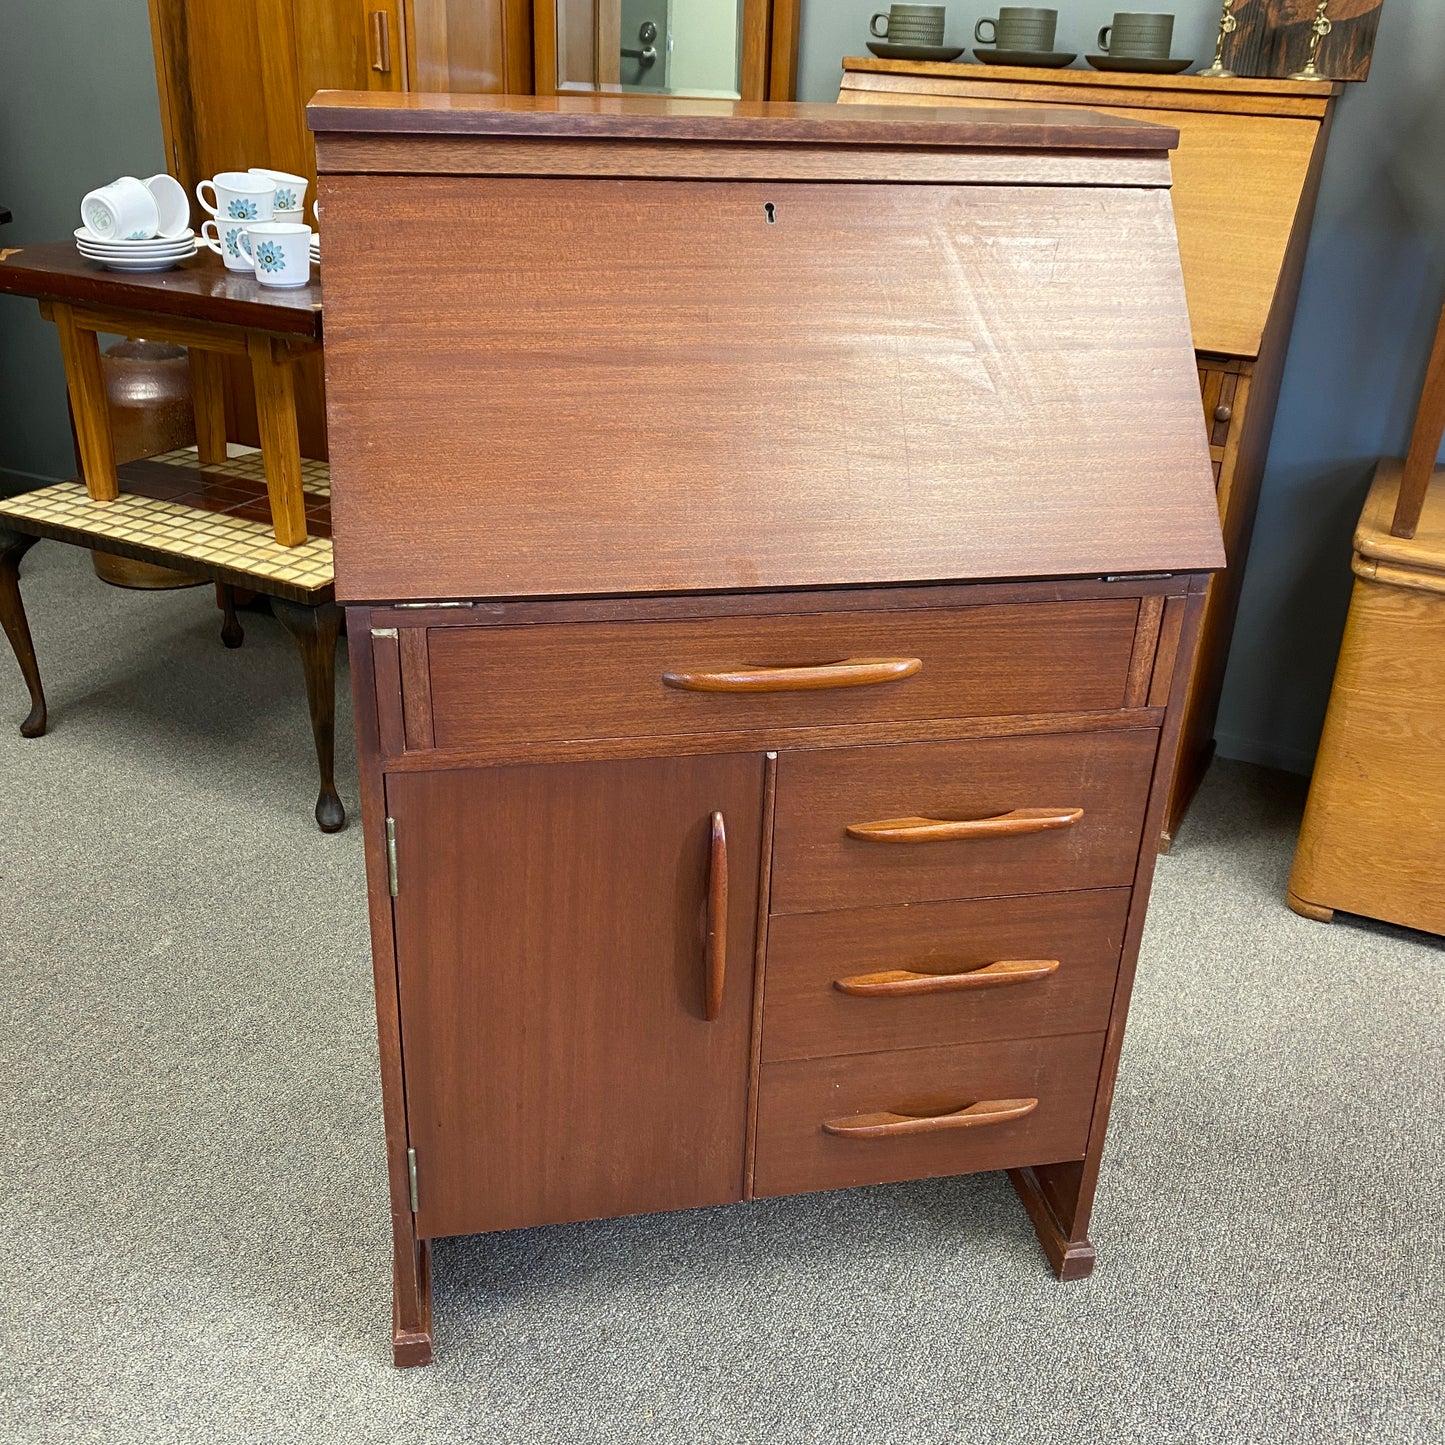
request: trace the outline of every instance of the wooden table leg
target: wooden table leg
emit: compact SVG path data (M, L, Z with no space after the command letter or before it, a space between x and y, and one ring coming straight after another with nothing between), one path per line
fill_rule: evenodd
M315 810L316 821L323 832L336 832L345 826L346 814L334 784L335 651L343 616L341 609L330 601L312 607L273 596L271 602L273 613L298 644L303 669L320 774L320 790Z
M57 302L50 307L50 316L57 326L84 482L90 497L95 500L113 500L120 495L109 409L97 333L78 326L70 306Z
M291 359L283 343L262 333L249 333L247 338L256 402L260 443L276 541L286 547L305 542L307 535L300 462L299 437L295 405L295 390Z
M215 583L217 607L223 612L223 624L220 635L223 645L229 649L239 648L244 640L244 631L238 619L236 608L236 589L230 584L219 582Z
M199 460L204 464L219 464L227 459L224 366L221 355L203 349L193 344L188 349L193 408Z
M21 736L31 738L44 735L47 724L47 712L36 658L19 587L19 570L21 559L38 538L0 528L0 623L13 649L31 698L31 711L20 727Z

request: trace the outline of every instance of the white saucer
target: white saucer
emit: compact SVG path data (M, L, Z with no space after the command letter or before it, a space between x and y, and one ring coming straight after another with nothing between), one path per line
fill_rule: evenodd
M97 236L86 227L79 227L73 233L77 243L110 253L135 256L154 252L182 250L195 243L195 233L189 229L176 237L166 238L155 237L142 240L113 240Z
M98 251L90 247L78 244L77 249L84 258L94 261L108 269L125 272L152 272L171 268L179 262L196 254L197 249L192 242L190 249L163 255L121 257L109 252Z

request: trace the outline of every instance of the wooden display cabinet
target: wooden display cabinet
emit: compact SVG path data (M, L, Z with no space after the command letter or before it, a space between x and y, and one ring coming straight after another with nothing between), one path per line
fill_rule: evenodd
M1207 575L1223 561L1169 198L1168 129L1098 116L926 112L627 98L463 102L323 95L312 105L328 225L327 348L336 567L352 645L394 1239L394 1354L399 1365L431 1359L430 1240L442 1236L985 1169L1008 1169L1053 1269L1070 1279L1093 1268L1089 1215Z

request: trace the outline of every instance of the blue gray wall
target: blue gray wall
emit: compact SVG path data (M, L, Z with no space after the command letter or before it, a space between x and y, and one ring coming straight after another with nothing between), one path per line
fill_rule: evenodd
M0 248L69 236L79 222L79 200L85 192L122 174L151 175L165 168L146 0L0 0L0 204L12 210L14 222L0 228ZM10 491L74 473L75 466L55 327L41 320L35 302L0 296L0 491Z
M1445 5L1441 0L1386 0L1370 82L1349 89L1338 109L1301 296L1220 718L1220 749L1228 755L1307 771L1317 742L1348 596L1350 537L1376 456L1403 449L1445 280ZM15 224L0 230L0 246L69 235L80 194L119 173L147 174L163 165L146 0L5 0L4 43L0 47L0 202L15 211ZM38 319L33 303L0 297L0 489L71 473L73 461L54 331ZM799 96L816 101L836 97L842 55L863 52L868 17L883 0L804 0ZM1209 59L1218 0L1176 0L1176 54ZM1079 51L1112 11L1114 0L1064 0L1059 44ZM995 6L950 4L950 37L964 44L974 19Z

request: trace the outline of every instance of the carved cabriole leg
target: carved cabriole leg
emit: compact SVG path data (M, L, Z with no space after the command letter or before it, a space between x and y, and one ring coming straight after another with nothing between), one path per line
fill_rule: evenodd
M217 582L216 587L216 599L218 608L223 611L223 622L220 637L224 646L231 649L239 648L244 640L244 631L237 617L235 588L228 584Z
M36 657L19 587L19 571L21 559L38 538L0 529L0 622L11 645L27 686L32 704L30 712L20 727L21 735L28 738L42 736L46 731L47 711Z
M346 814L334 784L335 651L343 618L341 609L329 601L313 607L272 596L271 603L276 618L297 642L303 668L320 775L320 790L315 811L316 821L323 832L336 832L345 826Z

